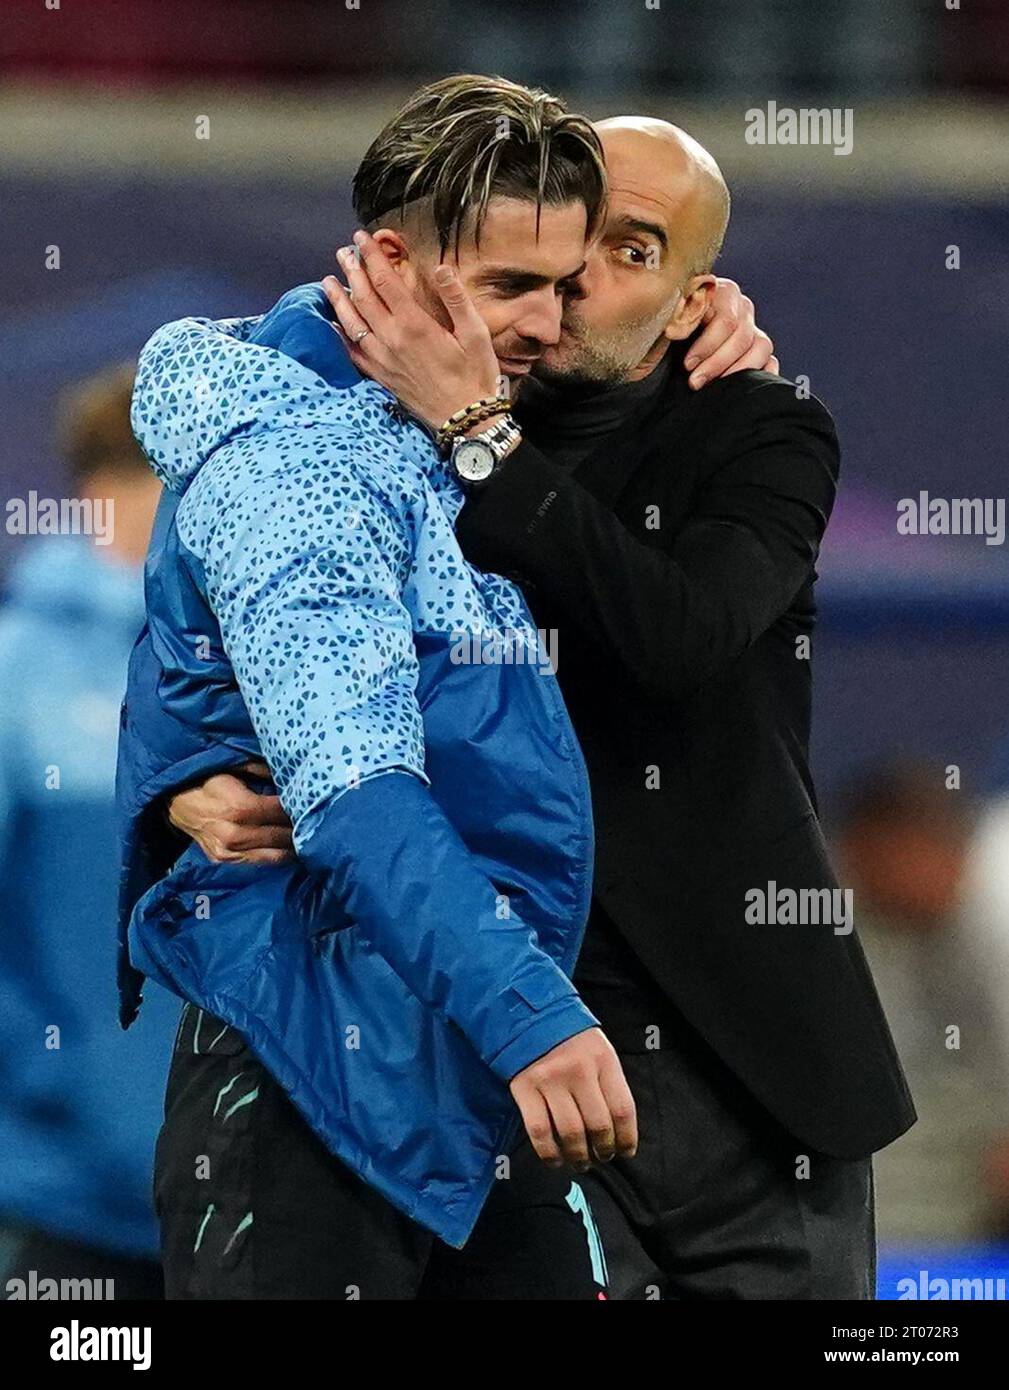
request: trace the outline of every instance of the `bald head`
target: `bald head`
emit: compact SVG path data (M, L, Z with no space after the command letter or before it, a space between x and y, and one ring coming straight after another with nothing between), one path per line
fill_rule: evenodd
M644 378L662 361L671 343L686 341L698 327L711 302L717 278L710 271L724 236L729 210L728 189L712 156L681 129L663 121L641 116L620 116L598 122L595 127L604 149L609 187L604 225L587 250L586 267L578 279L577 292L566 295L560 343L544 352L536 369L539 376L563 383L609 385Z
M691 275L709 271L722 243L729 218L730 196L719 167L709 152L686 132L669 122L645 116L616 116L594 123L604 148L610 190L661 211L664 222L676 230Z

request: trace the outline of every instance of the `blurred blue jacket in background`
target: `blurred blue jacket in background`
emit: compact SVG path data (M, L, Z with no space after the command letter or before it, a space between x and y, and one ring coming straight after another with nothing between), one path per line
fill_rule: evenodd
M143 621L142 573L104 557L88 538L54 536L32 541L12 575L0 617L0 888L3 898L0 962L0 1220L126 1255L156 1256L157 1239L151 1192L154 1147L163 1105L164 1085L180 1003L152 983L142 1021L127 1035L119 1028L114 978L117 871L114 789L119 710L130 649Z

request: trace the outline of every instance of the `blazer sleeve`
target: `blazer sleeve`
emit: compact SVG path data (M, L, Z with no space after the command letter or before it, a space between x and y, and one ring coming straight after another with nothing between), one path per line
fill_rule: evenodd
M489 1067L504 1081L566 1038L597 1025L567 978L514 913L502 915L497 887L486 877L432 795L424 769L423 723L416 695L418 668L411 619L401 596L411 568L408 519L371 485L365 442L332 425L301 425L249 435L217 451L188 492L176 516L180 534L201 576L261 746L292 822L299 856L319 880L334 923L352 922L416 995L457 1024Z
M607 658L615 661L646 697L660 699L684 695L726 667L782 615L812 573L834 499L839 467L838 441L829 412L815 398L798 399L788 382L756 382L703 443L708 459L687 521L662 549L642 543L609 509L529 442L522 443L480 497L468 499L457 522L457 534L467 559L484 568L504 572L532 585Z

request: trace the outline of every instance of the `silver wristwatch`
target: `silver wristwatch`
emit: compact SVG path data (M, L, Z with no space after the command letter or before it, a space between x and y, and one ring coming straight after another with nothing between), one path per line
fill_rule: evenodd
M491 426L474 437L455 440L451 450L450 459L453 470L462 487L467 491L477 491L486 485L503 463L505 459L521 441L521 433L513 418L506 413Z

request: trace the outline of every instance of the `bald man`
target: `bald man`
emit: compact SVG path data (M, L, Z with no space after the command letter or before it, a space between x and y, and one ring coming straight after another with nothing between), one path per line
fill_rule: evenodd
M575 983L618 1051L637 1104L641 1146L635 1158L594 1164L584 1180L605 1241L612 1297L862 1299L874 1297L875 1249L870 1155L910 1126L914 1109L852 924L829 917L835 883L822 840L808 763L815 563L838 481L838 441L826 408L771 372L743 369L718 378L705 335L730 196L714 159L685 132L653 118L619 117L599 123L610 185L607 219L566 302L561 336L523 386L509 418L520 438L481 479L456 469L468 496L455 527L467 560L520 581L540 629L556 633L559 680L589 767L596 824L595 895ZM324 281L358 369L390 388L416 417L437 428L455 404L482 396L480 320L448 262L433 316L405 295L378 237L360 234L361 263L346 263L352 298L333 280ZM819 905L815 914L778 910L783 901ZM209 802L185 824L198 837ZM612 1152L612 1136L597 1135L599 1153Z

